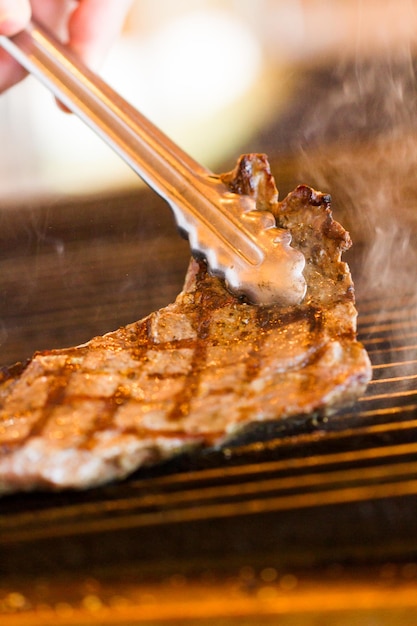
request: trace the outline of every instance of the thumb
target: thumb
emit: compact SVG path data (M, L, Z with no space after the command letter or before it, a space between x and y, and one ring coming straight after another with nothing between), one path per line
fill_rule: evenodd
M31 9L29 0L0 0L0 34L10 36L23 29L29 21L31 17Z

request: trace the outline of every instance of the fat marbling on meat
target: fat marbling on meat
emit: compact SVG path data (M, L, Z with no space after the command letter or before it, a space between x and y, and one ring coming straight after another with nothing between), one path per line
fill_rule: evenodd
M210 275L204 261L191 260L183 290L173 303L143 319L73 348L37 352L28 363L4 369L0 382L0 493L45 488L56 489L93 487L128 475L141 466L155 463L196 446L220 445L236 433L256 422L319 414L328 415L362 395L372 373L365 348L356 340L356 313L351 273L340 256L351 244L348 233L332 217L329 196L302 185L280 202L266 158L262 155L241 156L234 171L221 177L232 191L254 196L258 209L273 212L278 227L290 230L293 246L305 254L307 293L302 303L296 306L255 306L229 293L220 279Z

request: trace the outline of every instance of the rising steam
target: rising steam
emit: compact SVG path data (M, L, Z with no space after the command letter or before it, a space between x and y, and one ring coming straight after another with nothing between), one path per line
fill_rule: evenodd
M388 52L382 57L339 63L332 75L329 88L322 91L319 105L303 121L303 142L300 178L321 190L331 192L336 217L350 231L355 245L352 254L360 256L359 271L355 277L356 291L371 296L417 294L417 98L415 68L410 47L404 46L393 58Z

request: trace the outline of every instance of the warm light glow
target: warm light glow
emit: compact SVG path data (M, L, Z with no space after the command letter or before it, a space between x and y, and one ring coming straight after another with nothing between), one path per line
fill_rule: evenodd
M143 80L143 84L138 81L136 92L137 98L148 109L148 114L174 118L185 115L189 118L200 119L229 104L246 91L255 79L259 70L261 59L260 47L248 28L232 16L222 12L205 10L188 13L167 24L144 44L141 51L143 57L149 60L139 78Z

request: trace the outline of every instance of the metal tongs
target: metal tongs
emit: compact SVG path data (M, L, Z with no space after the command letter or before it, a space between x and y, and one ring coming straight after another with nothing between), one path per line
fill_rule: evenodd
M153 190L167 200L173 210L179 229L187 234L192 251L206 259L210 272L223 278L231 292L245 295L249 301L259 304L297 304L303 299L306 287L303 275L304 256L290 246L291 236L287 231L277 228L273 215L265 211L258 211L252 198L231 193L219 178L196 162L169 139L156 127L73 55L70 50L60 43L40 25L32 23L28 28L11 38L0 36L0 45L28 71L40 79L60 101L85 122L115 150Z

